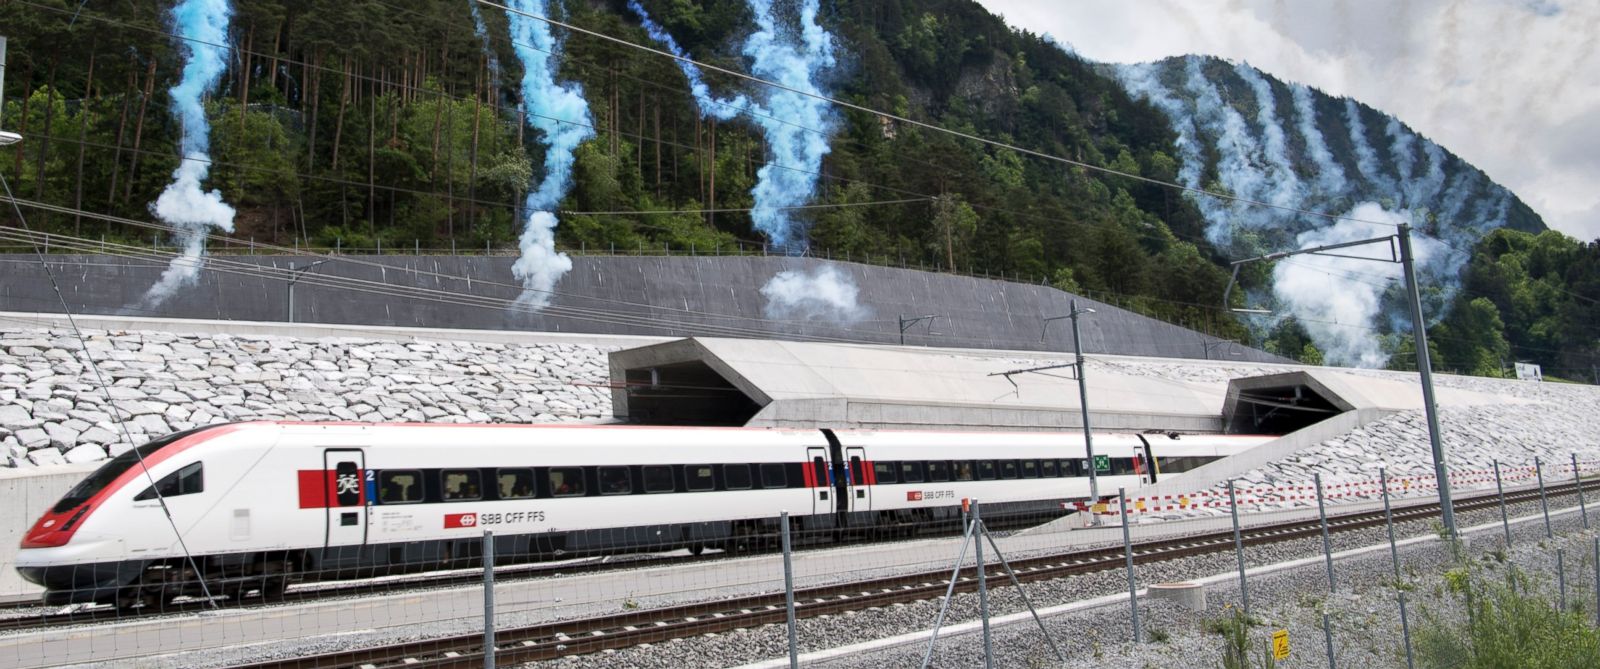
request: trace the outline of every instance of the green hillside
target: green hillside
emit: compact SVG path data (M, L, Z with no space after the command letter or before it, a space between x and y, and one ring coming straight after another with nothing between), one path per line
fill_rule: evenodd
M516 111L520 70L500 10L483 8L489 51L476 33L469 0L267 0L239 2L233 22L232 61L208 107L213 127L211 185L239 209L237 238L343 249L515 249L517 203L540 167L543 147ZM814 201L821 203L881 203L808 212L810 254L1045 281L1230 338L1269 337L1256 342L1295 356L1307 349L1294 322L1254 335L1216 307L1228 280L1225 253L1206 241L1207 221L1193 200L1172 189L1030 158L859 112L841 112L826 129L832 141ZM834 95L859 104L1131 174L1175 182L1181 166L1172 123L1156 106L1130 96L1113 75L1035 35L1017 32L970 0L840 0L824 5L821 21L837 37L840 62L830 81ZM176 164L178 128L165 106L180 66L175 40L161 18L169 3L140 0L87 4L74 22L75 1L0 2L0 24L11 40L1 126L27 136L18 147L0 153L0 166L22 198L142 220ZM658 213L664 211L749 208L756 170L767 160L760 131L741 119L711 123L697 113L682 74L671 61L587 36L566 35L561 75L582 84L598 134L577 149L574 186L563 203L557 244L571 250L687 249L725 253L760 253L762 240L745 212ZM743 71L737 44L752 28L744 1L649 0L643 4L694 57ZM571 23L643 44L650 41L621 0L563 3ZM47 230L87 238L152 243L151 231L70 214L31 212L30 223ZM1461 353L1445 351L1445 365L1474 370L1482 356L1476 345ZM1553 362L1583 344L1543 339ZM746 84L713 74L708 79L718 91L748 90ZM1516 228L1543 228L1522 206ZM1501 315L1507 329L1538 321Z

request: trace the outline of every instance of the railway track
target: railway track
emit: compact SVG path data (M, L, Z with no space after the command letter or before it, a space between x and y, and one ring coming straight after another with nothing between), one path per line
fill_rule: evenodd
M495 660L506 665L566 657L784 622L786 617L785 593L779 592L496 630ZM483 666L483 635L478 633L235 666L235 669L313 669L405 667L409 669L463 669ZM795 591L796 617L805 618L868 609L943 597L951 571L945 569ZM1024 583L1124 568L1124 550L1118 546L1010 561L1019 580ZM1231 550L1233 539L1231 528L1226 531L1135 544L1134 562L1145 564ZM1321 535L1319 520L1272 524L1243 531L1242 542L1249 547ZM1348 532L1384 524L1386 517L1381 509L1329 517L1329 532ZM1436 516L1437 502L1396 507L1393 512L1397 523ZM1499 502L1496 493L1457 498L1454 507L1459 512L1493 507ZM975 591L978 583L976 568L962 569L955 591L959 593ZM1506 493L1507 504L1538 501L1539 491L1525 489ZM1550 497L1572 495L1578 486L1570 483L1546 488ZM990 587L1008 584L997 564L989 567ZM1600 481L1584 481L1584 491L1600 490Z
M303 603L336 598L475 584L482 582L482 570L472 569L459 574L433 575L417 574L379 581L344 584L330 581L298 585L279 597L266 600L256 595L237 600L220 598L214 601L218 607L239 607L289 603ZM205 601L187 600L161 607L124 610L106 604L70 612L0 618L0 633L105 622L138 620L157 616L190 613L212 609L212 604ZM580 563L545 564L536 563L517 565L497 570L496 580L505 582L629 569L691 564L726 558L726 553L712 553L699 556L688 555L611 561L602 560ZM0 610L45 607L41 602L7 602Z

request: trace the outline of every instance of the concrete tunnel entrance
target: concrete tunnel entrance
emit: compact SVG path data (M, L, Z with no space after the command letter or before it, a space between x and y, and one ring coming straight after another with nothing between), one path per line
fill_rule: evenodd
M630 419L641 423L659 425L744 426L763 408L703 361L691 361L644 368L625 369L624 391L627 395Z

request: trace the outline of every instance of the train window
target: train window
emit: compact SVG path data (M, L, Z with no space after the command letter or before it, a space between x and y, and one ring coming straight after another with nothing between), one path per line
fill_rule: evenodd
M628 467L599 467L599 476L600 494L605 495L615 495L628 494L632 492L632 482Z
M763 463L760 468L761 472L761 480L763 488L783 488L787 487L787 479L784 465L779 463Z
M689 491L709 491L715 488L712 464L703 464L701 465L688 465L684 467L686 488Z
M859 456L851 456L850 463L851 485L865 485L867 481L864 470L863 461Z
M873 466L876 483L881 484L890 484L898 482L898 470L894 463L890 462L874 462Z
M1039 476L1038 467L1038 462L1030 459L1021 461L1021 473L1023 478L1036 478Z
M137 495L133 500L138 501L155 499L158 492L160 497L164 498L203 492L203 467L201 462L194 462L164 477Z
M440 473L442 485L442 497L444 501L468 501L482 499L479 470L444 470Z
M553 497L566 497L583 496L585 492L584 480L581 468L573 467L552 467L548 471L549 488Z
M954 463L954 480L961 481L970 481L974 479L974 461L958 461Z
M927 476L929 481L934 482L944 482L950 480L950 469L948 461L929 461L927 464Z
M1040 461L1040 472L1043 477L1051 478L1059 476L1059 471L1056 460L1052 459L1048 459Z
M1000 463L1000 474L1002 479L1014 479L1018 477L1018 464L1016 460L1002 460Z
M379 473L379 501L383 504L395 504L419 502L423 500L422 472L412 470L386 471Z
M724 464L723 468L724 484L727 490L746 490L752 488L752 480L749 465L741 464Z
M666 493L675 491L671 465L647 465L642 467L642 483L646 493Z
M924 477L923 466L921 462L906 461L901 463L901 481L908 483L919 483L924 481Z
M534 476L531 469L500 469L497 473L499 499L503 500L532 498L534 494Z
M994 480L997 476L997 469L995 461L991 460L982 460L978 462L978 472L980 480Z

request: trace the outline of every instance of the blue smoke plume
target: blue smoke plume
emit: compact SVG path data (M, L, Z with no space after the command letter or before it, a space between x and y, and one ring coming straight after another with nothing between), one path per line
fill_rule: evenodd
M495 90L499 90L500 75L501 71L497 53L490 40L487 27L477 0L466 0L473 20L476 34L479 39L484 53L487 58L492 83Z
M170 11L170 19L180 38L178 46L185 62L179 83L170 89L171 110L181 125L180 151L182 159L172 175L172 181L149 208L154 215L175 229L183 250L169 265L157 283L149 289L143 300L149 306L160 305L178 289L194 281L201 266L208 227L232 232L235 210L224 202L219 190L204 191L202 185L209 172L209 125L203 102L204 96L216 87L227 65L226 46L232 10L227 0L183 0Z
M715 117L720 120L727 120L750 109L751 101L744 94L737 94L731 98L719 98L712 93L699 67L684 60L674 61L690 83L691 93L702 115ZM670 34L652 18L637 0L629 0L628 5L650 37L673 54L682 58L689 57Z
M818 0L801 0L798 27L783 25L772 0L748 0L758 27L746 40L741 53L750 59L752 75L781 84L785 89L767 87L758 101L741 94L723 99L712 94L697 66L685 61L676 61L688 80L702 114L725 120L744 112L763 132L772 158L757 171L757 182L752 191L755 203L751 216L756 227L781 249L796 250L804 235L804 224L794 219L788 208L805 204L814 194L823 158L831 151L825 132L834 120L828 103L816 97L824 94L819 81L835 64L833 37L817 23ZM628 4L652 38L676 55L687 56L666 31L656 24L636 1Z
M530 190L525 203L528 215L519 243L521 255L513 266L513 274L522 282L523 290L518 303L534 309L549 305L551 288L573 266L570 257L555 250L554 235L558 221L555 211L571 184L574 152L579 144L594 135L593 123L581 86L577 82L557 83L556 78L561 44L551 32L549 24L523 14L547 16L546 3L541 0L510 0L507 6L516 11L508 12L510 30L516 53L523 66L521 107L527 123L540 132L546 147L543 177Z

